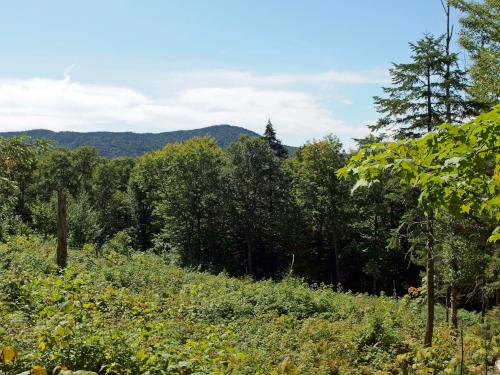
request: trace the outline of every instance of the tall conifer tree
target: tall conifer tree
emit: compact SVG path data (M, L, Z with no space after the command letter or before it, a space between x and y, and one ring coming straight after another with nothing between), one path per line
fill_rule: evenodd
M268 122L265 129L264 136L264 137L270 146L276 156L280 158L285 158L288 156L288 152L285 147L281 144L281 141L276 137L276 133L270 119L268 119Z
M395 130L394 136L400 138L420 136L435 129L438 125L444 122L459 122L471 113L471 107L469 103L464 97L466 86L466 74L458 67L458 54L449 52L449 34L443 44L445 36L437 38L431 35L426 35L415 43L410 43L412 61L408 63L394 64L390 71L393 86L382 88L388 96L384 98L378 96L374 97L376 109L384 116L376 124L371 126L372 131L388 128Z

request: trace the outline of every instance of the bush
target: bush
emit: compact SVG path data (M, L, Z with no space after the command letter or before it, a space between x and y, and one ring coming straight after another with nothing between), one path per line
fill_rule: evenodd
M104 243L102 247L102 251L106 254L115 252L122 255L129 256L133 253L132 243L132 239L130 235L125 231L120 231L114 234L111 239Z

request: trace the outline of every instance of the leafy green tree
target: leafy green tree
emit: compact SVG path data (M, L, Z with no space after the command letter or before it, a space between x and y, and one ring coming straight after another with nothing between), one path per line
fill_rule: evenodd
M162 220L156 214L156 208L160 200L159 195L160 190L159 187L162 180L168 172L168 160L163 155L163 150L153 152L148 153L138 158L131 172L128 187L128 192L131 209L132 222L134 229L135 245L142 250L148 250L152 245L153 237L159 233L162 226Z
M68 215L69 213L68 225L69 243L74 247L81 247L86 244L94 244L100 235L101 229L98 216L98 212L92 207L89 195L85 191L75 198L71 199L68 206Z
M13 216L18 215L25 221L29 221L29 212L26 206L26 197L28 188L32 181L38 158L50 149L51 143L44 140L37 140L32 143L28 137L18 137L6 138L0 137L0 190L2 191L4 204L0 211L7 213L6 206L11 205L10 211Z
M383 290L396 296L400 291L406 291L409 287L417 284L419 271L417 259L412 242L408 235L412 233L414 227L413 223L418 213L416 209L417 203L417 197L415 189L410 189L400 184L398 179L388 173L380 177L380 182L361 191L354 191L350 200L350 205L352 214L349 223L349 230L355 257L350 259L351 263L362 269L364 274L371 277L373 294L377 293L377 289ZM371 135L364 138L355 140L360 148L380 142L384 139L384 135ZM352 275L356 274L356 270L351 268L348 272ZM369 290L369 286L361 285L363 291ZM359 275L358 279L363 279L363 275ZM415 261L408 263L408 258ZM359 265L360 257L363 263Z
M115 233L132 227L132 215L130 197L128 190L128 183L132 169L135 163L134 159L128 158L116 158L114 159L102 161L93 168L92 179L92 194L100 225L102 229L99 241L101 242L110 237Z
M133 251L132 242L133 242L131 237L127 231L118 231L107 241L103 244L102 249L103 254L108 254L111 252L116 252L116 253L128 256L132 255Z
M153 245L157 251L179 252L182 264L218 267L223 261L221 254L225 247L221 244L225 240L224 230L225 220L224 207L227 202L227 181L226 177L227 161L224 153L212 138L202 137L175 144L169 144L159 151L145 155L138 160L131 174L129 187L134 221L138 242L142 248L149 248Z
M351 288L359 288L363 291L372 290L374 294L383 291L394 295L404 291L410 286L418 285L418 262L408 262L409 258L415 260L415 253L407 235L413 231L413 227L409 222L414 220L417 198L414 190L403 187L395 177L388 175L380 178L380 182L362 190L355 191L351 197L346 198L349 209L342 217L346 221L347 227L345 231L351 243L349 247L352 256L346 260L347 266L351 266L347 273L353 277L361 269L364 274L358 274L356 282ZM363 283L364 275L371 277L371 285Z
M489 214L497 222L500 218L500 105L491 111L464 125L442 124L436 132L432 132L419 139L408 139L395 142L377 143L362 149L350 159L349 164L339 171L339 176L345 177L352 175L358 179L354 189L377 182L383 173L392 173L400 179L401 183L420 188L419 206L427 216L426 224L427 228L426 232L427 272L426 276L427 296L427 314L424 344L429 347L432 343L435 298L434 291L434 216L443 208L452 214L467 213ZM490 241L500 240L500 227L497 226L490 237Z
M98 155L96 150L94 147L84 146L72 151L72 155L74 167L74 173L77 180L75 183L78 190L75 192L78 196L79 192L90 194L92 193L92 177L97 166L104 161L103 158Z
M45 238L53 236L57 233L57 193L53 193L48 200L42 199L39 198L31 202L29 207L31 214L31 218L33 227L36 232L43 235Z
M280 140L276 138L276 133L270 119L269 119L265 129L264 136L264 137L273 151L273 152L277 157L281 158L285 158L288 156L288 152L284 146L282 145Z
M22 144L19 144L11 139L0 137L0 220L0 239L2 239L8 231L10 227L9 222L15 215L14 211L16 202L16 197L19 193L19 189L12 176L12 170L16 164L16 160L20 156L24 154Z
M346 200L349 191L348 184L337 177L337 172L345 162L345 158L340 141L332 135L322 140L307 144L299 149L290 164L291 171L293 178L293 190L296 201L303 215L307 226L312 234L316 256L315 261L317 267L326 262L330 282L338 284L342 283L341 270L341 257L340 252L346 231L346 217L348 204Z
M164 161L163 165L165 169L158 184L158 196L159 200L155 210L162 223L161 234L171 247L181 252L183 263L190 265L217 265L220 261L219 252L222 247L220 241L225 237L222 231L224 216L225 187L227 183L225 172L227 162L224 152L219 147L214 139L206 137L192 139L181 143L168 145L161 151L160 156Z
M230 176L231 212L232 233L237 252L244 255L246 272L255 276L261 276L269 274L270 270L278 267L279 254L276 253L280 239L279 233L286 218L282 216L287 199L287 178L280 166L280 159L274 155L273 151L265 139L253 137L243 136L229 147L227 151L231 166Z

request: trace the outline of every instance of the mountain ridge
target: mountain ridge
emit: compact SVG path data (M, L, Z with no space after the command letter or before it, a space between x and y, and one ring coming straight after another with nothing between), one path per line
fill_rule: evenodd
M55 140L59 146L72 149L84 146L94 146L100 155L105 157L136 156L162 148L167 144L183 141L194 137L207 136L212 136L222 148L237 140L240 135L261 136L257 133L242 127L226 124L219 124L201 128L188 130L182 130L154 133L150 132L142 133L128 131L124 132L97 131L91 132L60 131L58 132L45 129L37 129L22 131L0 132L0 136L9 137L26 135L34 139L46 138L47 139Z

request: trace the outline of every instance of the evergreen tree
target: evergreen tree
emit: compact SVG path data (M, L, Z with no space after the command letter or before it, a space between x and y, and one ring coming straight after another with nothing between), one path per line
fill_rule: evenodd
M282 145L280 140L276 138L276 133L270 119L268 119L268 122L265 129L264 136L264 137L273 151L273 152L277 157L281 158L285 158L288 156L288 152L284 146Z
M440 124L446 121L451 122L459 122L470 113L470 104L464 99L463 94L466 87L465 72L458 67L458 54L449 52L446 47L447 43L443 44L444 37L437 38L431 35L426 35L416 43L409 43L412 51L412 59L411 63L394 64L390 71L393 86L382 89L389 96L385 98L374 96L375 108L385 116L374 125L370 126L371 130L378 130L386 128L394 128L396 137L417 137L433 130Z

